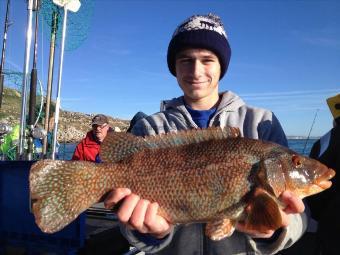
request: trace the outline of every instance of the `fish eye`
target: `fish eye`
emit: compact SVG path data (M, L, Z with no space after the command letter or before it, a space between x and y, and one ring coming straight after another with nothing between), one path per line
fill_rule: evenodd
M302 159L297 155L293 155L292 157L292 161L295 167L298 168L302 167Z

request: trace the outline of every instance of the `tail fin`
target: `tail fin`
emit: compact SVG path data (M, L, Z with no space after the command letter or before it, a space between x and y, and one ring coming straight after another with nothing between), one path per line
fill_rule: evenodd
M69 161L44 160L36 162L31 168L30 173L30 186L31 198L33 202L33 212L35 216L36 223L43 232L49 233L53 233L60 230L70 223L81 213L93 204L97 202L105 192L104 187L101 186L99 179L102 174L98 170L98 164L82 161Z

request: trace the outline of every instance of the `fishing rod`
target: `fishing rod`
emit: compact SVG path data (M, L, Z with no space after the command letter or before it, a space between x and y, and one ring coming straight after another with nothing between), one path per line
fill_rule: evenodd
M63 64L64 52L65 44L66 32L67 20L67 16L68 10L73 11L71 12L76 12L79 10L80 6L81 5L79 0L71 0L67 2L66 2L62 0L53 0L53 3L61 7L63 7L64 11L63 20L62 32L61 45L60 57L59 66L58 80L57 89L57 94L55 112L55 116L53 133L52 154L52 159L54 160L56 156L57 136L58 125L61 95L61 83Z
M302 154L306 153L305 152L305 148L306 150L307 143L309 140L311 132L315 123L315 122L319 109L316 109L316 110L313 121L311 127L309 131L309 133L305 142L305 143Z
M9 12L10 0L7 0L6 15L5 19L4 32L3 44L2 51L0 67L0 108L1 110L2 102L3 93L4 85L4 75L3 71L4 67L5 57L6 44L8 28L11 24L14 24L11 22L9 22Z
M65 6L64 10L63 23L62 29L61 48L59 66L58 82L57 87L57 94L55 110L55 117L53 133L52 150L52 154L51 156L53 160L54 160L56 156L57 136L58 125L59 117L61 89L62 68L63 68L64 49L65 45L66 30L67 20L67 9Z
M26 35L25 50L25 54L23 72L22 92L21 94L22 98L21 105L20 124L19 141L17 156L18 159L23 159L24 155L24 142L25 138L26 120L25 121L26 115L26 108L27 86L28 72L30 56L31 45L32 33L32 23L33 5L37 6L36 5L37 0L28 0L27 5L28 14L27 15L27 26Z
M37 62L38 30L38 13L40 6L40 0L37 0L34 7L35 13L35 28L34 45L33 66L31 72L30 90L29 103L28 127L29 131L28 142L28 147L27 158L28 160L32 160L33 156L33 131L35 123L35 113L36 99L37 77Z
M47 134L50 129L50 108L51 100L52 92L51 94L52 89L53 73L55 54L56 35L58 28L58 13L55 9L52 14L51 34L50 45L50 51L49 64L48 75L47 90L45 108L45 116L44 129ZM45 136L43 142L43 149L42 151L44 159L46 157L48 144L47 136Z

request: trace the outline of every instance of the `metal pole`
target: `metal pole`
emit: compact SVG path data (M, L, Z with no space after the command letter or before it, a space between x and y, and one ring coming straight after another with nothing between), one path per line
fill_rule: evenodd
M4 85L4 73L3 73L5 57L5 51L6 47L7 33L9 25L10 25L8 21L9 11L10 0L7 0L6 15L5 19L4 32L3 44L2 51L0 69L0 108L1 110L2 102L3 93Z
M50 112L50 108L51 100L52 92L51 94L52 88L53 74L54 60L55 46L58 21L58 13L54 10L52 16L51 35L50 48L49 69L48 74L47 91L45 107L45 117L44 128L47 134L48 134L50 127L49 128ZM49 137L45 136L43 142L43 156L45 159L47 152L48 143L47 138Z
M61 83L63 64L64 50L66 33L67 17L67 9L65 5L64 9L63 24L62 30L61 47L60 57L59 66L59 72L57 90L56 106L55 113L55 118L53 134L52 159L55 159L57 140L57 134L59 117L60 103Z
M27 90L27 81L29 73L28 70L29 66L30 52L31 47L32 31L32 22L33 4L33 0L28 0L28 4L27 29L26 36L25 55L24 66L23 70L22 95L21 109L20 122L19 144L18 151L18 157L19 159L23 159L24 155L24 143L25 137L26 119L25 121L26 115L26 106L27 94L26 96Z

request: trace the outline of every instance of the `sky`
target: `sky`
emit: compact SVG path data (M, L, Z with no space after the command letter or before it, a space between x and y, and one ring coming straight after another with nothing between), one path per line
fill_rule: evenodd
M81 8L86 11L86 16L79 16L77 25L69 24L68 29L81 32L85 39L78 42L78 48L65 51L61 87L61 109L86 113L103 113L116 118L131 119L136 112L141 111L151 115L159 110L161 100L174 98L183 95L175 79L168 70L166 62L167 47L176 26L193 14L207 14L211 12L217 14L222 18L232 50L230 65L226 75L220 82L220 91L230 90L240 95L247 104L272 110L280 121L287 135L302 135L321 136L332 127L332 118L326 103L326 99L340 92L340 1L289 1L252 1L192 0L173 1L167 0L150 1L86 0ZM24 63L25 39L27 24L27 5L25 0L11 0L10 19L13 23L8 30L5 68L22 72ZM49 54L50 30L43 16L40 14L38 49L37 53L38 75L45 92L46 90ZM52 98L56 99L56 93L60 51L58 46L56 53L53 92ZM0 4L0 37L2 41L6 2L2 0ZM70 35L66 40L66 45L76 45L77 38ZM76 14L81 15L80 8L79 13L70 14L69 19L76 19Z

